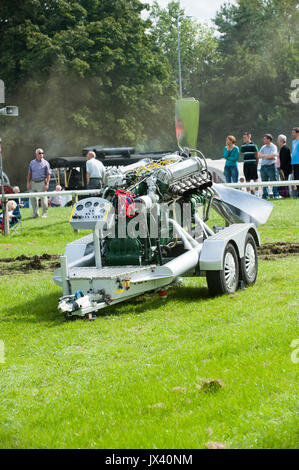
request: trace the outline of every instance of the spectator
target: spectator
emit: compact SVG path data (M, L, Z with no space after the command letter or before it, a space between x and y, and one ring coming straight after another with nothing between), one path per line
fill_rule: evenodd
M299 127L295 127L292 131L292 136L293 140L292 143L292 158L291 162L293 167L293 170L294 180L299 180ZM297 197L299 197L299 189L297 185Z
M277 142L279 147L279 154L277 160L277 166L279 173L280 179L283 181L287 181L292 171L291 160L291 154L290 150L286 144L287 139L285 135L282 134L278 136ZM288 187L280 187L278 190L280 195L284 197L289 197Z
M62 199L61 195L57 194L57 196L50 197L51 207L61 207L62 205ZM62 188L61 185L56 185L56 191L59 192L63 189Z
M240 177L239 179L239 183L243 183L241 184L245 183L245 178L244 177ZM247 188L241 187L243 188L240 188L241 191L245 191L246 193Z
M18 204L20 208L24 207L24 204L22 203L21 198L17 197L13 200L17 203L17 206ZM14 186L13 189L13 193L18 194L20 193L20 188L18 186Z
M95 158L95 152L91 151L89 151L86 156L86 176L87 188L90 189L99 189L102 187L103 179L105 172L104 164Z
M258 178L257 167L259 158L258 157L258 149L255 143L251 139L251 133L247 132L243 132L243 144L241 147L241 153L245 156L243 157L244 161L243 170L245 178L248 183L253 180L254 182L258 182ZM256 187L254 191L247 187L247 191L258 196L258 187Z
M277 147L273 143L273 138L271 134L264 134L264 144L261 148L259 154L259 158L261 158L261 178L263 182L270 181L278 181L278 176L276 166L275 164L277 156ZM280 198L277 187L275 185L273 188L273 196L276 200ZM268 187L264 187L263 190L263 196L262 194L263 199L269 198Z
M13 213L16 208L17 208L17 204L14 200L10 200L7 202L6 211L6 216L8 217L9 221L13 218L14 214ZM2 224L3 220L3 212L1 212L0 215L0 224Z
M237 183L239 175L237 163L239 158L239 148L235 145L236 141L236 137L229 135L226 140L226 145L224 149L224 157L226 161L224 169L224 174L226 179L226 183Z
M38 148L35 152L36 158L30 162L28 171L27 180L27 189L33 192L46 192L48 189L50 177L51 172L49 164L43 157L44 153L42 149ZM43 218L47 217L48 207L48 199L46 196L41 198L42 206L42 216ZM38 202L38 198L32 198L31 202L32 204L33 213L32 218L39 217Z

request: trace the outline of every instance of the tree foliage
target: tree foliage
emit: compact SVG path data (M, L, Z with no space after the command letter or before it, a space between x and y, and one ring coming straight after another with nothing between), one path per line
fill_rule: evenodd
M89 144L118 145L130 145L145 141L149 135L157 134L162 126L164 115L173 105L174 86L171 81L167 62L148 33L149 22L142 19L140 14L145 6L138 0L24 0L22 9L17 7L17 0L0 2L0 57L1 77L5 82L10 103L19 105L21 114L18 123L2 122L7 129L6 141L9 153L12 147L22 147L26 154L31 148L31 156L36 146L44 146L48 154L78 154L84 146ZM169 145L169 137L162 133L166 140L164 144Z
M213 71L213 79L205 89L202 97L205 110L203 124L209 145L206 151L213 152L213 143L212 135L216 136L216 148L221 150L219 135L223 143L225 135L234 134L240 139L243 131L247 129L252 131L259 143L264 133L270 132L276 135L281 132L288 135L298 119L298 107L290 101L291 81L298 77L299 61L299 55L295 45L298 41L298 9L297 2L293 0L239 0L235 5L225 4L216 15L215 23L220 34L219 43L221 54L221 59Z
M218 42L215 35L215 29L204 24L200 23L193 18L186 16L178 1L171 1L165 9L161 8L156 0L152 8L150 17L153 23L151 31L160 49L166 56L168 60L171 73L172 79L178 82L178 29L179 34L181 62L183 93L183 97L194 96L198 96L201 84L205 82L206 73L209 68L216 63L219 58L218 53Z

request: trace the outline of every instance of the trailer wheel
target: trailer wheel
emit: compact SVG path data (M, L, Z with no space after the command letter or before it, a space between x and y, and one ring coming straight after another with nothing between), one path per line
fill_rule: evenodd
M238 289L239 281L239 266L238 257L235 249L233 245L229 243L225 248L223 266L223 270L219 271L207 271L206 274L207 284L210 291L212 295L232 294Z
M246 237L245 244L244 256L241 260L240 267L240 274L241 278L246 286L250 286L254 284L256 280L258 271L258 257L256 243L252 235L249 232Z

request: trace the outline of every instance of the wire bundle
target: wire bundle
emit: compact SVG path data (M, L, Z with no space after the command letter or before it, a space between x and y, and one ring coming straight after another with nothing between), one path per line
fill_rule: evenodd
M132 192L120 189L114 191L116 195L118 198L119 206L120 210L119 210L121 218L125 218L126 216L130 218L134 217L135 213L135 204L134 200L136 196Z
M148 173L158 168L177 162L177 160L173 160L169 159L170 160L162 160L155 162L151 162L149 163L145 166L137 169L136 172L139 177L143 172Z

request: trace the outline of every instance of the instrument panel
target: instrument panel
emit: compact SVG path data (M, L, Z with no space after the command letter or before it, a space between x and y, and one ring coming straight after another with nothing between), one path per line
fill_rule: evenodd
M89 198L83 199L76 203L73 208L70 221L74 228L94 228L97 222L107 222L107 217L109 212L112 207L111 203L102 198L96 197L91 197Z

